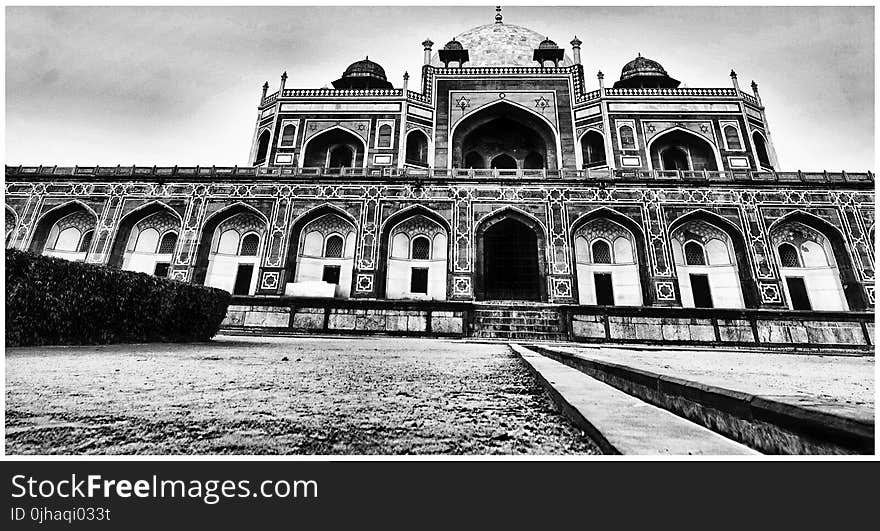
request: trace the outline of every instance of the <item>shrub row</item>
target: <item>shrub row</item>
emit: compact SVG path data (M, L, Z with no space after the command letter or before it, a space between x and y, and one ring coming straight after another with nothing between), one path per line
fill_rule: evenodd
M12 346L204 341L216 334L225 315L231 296L227 291L174 281L145 274L119 270L99 265L79 263L8 249L5 256L6 278L6 346Z

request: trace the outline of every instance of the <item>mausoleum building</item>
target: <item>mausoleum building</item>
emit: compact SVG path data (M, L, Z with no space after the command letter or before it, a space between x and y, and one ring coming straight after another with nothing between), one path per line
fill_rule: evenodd
M480 330L547 332L546 338L614 339L615 332L634 339L790 343L866 342L874 306L874 178L870 172L784 171L777 158L764 105L754 82L744 91L734 71L720 88L686 88L657 61L635 51L617 75L585 74L581 59L583 42L574 36L567 49L546 35L504 21L499 13L494 22L462 32L439 46L426 38L420 76L391 82L377 57L354 60L328 88L294 88L286 72L273 93L265 83L259 96L249 161L237 167L57 167L53 165L6 167L6 246L222 288L238 296L229 316L229 326L268 328L350 330L419 333L479 334ZM667 337L662 326L639 339L638 323L651 318L680 319Z

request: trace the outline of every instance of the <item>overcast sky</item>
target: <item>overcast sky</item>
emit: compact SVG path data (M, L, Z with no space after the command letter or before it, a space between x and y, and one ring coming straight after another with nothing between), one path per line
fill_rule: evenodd
M32 165L246 165L262 83L268 79L271 93L277 90L282 70L289 71L288 88L328 87L350 63L367 55L384 67L392 83L400 88L405 69L412 73L411 83L418 90L423 38L428 37L440 45L469 28L494 21L494 7L187 7L7 7L6 17L6 163ZM504 7L504 21L528 27L567 47L575 33L581 40L588 91L598 87L594 72L601 69L610 83L618 79L621 67L639 52L662 63L670 74L690 87L729 87L729 69L734 68L744 89L757 80L782 168L787 169L874 170L874 43L873 8L639 7Z

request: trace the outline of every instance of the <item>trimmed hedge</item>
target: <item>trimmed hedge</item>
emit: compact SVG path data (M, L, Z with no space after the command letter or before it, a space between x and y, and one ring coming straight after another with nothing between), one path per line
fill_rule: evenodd
M6 346L59 345L160 342L206 341L216 334L225 315L232 295L223 290L193 285L140 273L118 270L104 266L72 262L7 248L5 257L6 275Z

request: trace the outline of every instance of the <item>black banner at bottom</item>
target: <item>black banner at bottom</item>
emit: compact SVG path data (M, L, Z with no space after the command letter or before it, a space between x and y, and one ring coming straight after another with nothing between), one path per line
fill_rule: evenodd
M455 529L536 527L540 529L573 524L580 528L630 529L644 526L711 529L722 528L843 529L857 524L860 528L875 518L877 462L792 462L478 461L197 461L115 461L39 462L3 462L3 498L7 501L3 529L32 528L138 529L164 526L168 529L214 527L219 529L282 525L284 529L317 528L421 529L442 526Z

